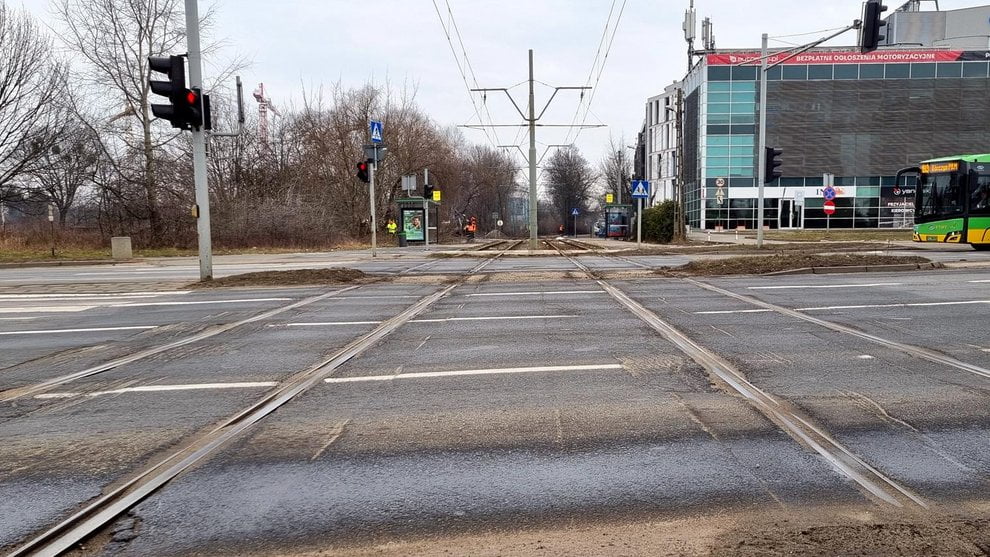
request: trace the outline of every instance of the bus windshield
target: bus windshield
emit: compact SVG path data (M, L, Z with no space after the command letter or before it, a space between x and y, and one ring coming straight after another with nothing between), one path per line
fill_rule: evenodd
M919 190L919 201L917 209L917 216L924 217L962 215L965 211L967 193L957 172L939 174L923 174Z

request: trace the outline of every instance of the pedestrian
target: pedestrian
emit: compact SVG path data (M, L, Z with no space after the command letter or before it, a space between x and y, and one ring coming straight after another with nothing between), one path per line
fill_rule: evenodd
M389 235L395 235L397 231L397 224L395 220L393 219L389 219L386 227Z

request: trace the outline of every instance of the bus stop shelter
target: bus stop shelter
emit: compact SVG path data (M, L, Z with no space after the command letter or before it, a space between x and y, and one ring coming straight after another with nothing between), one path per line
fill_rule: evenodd
M439 213L440 203L421 197L398 198L397 203L399 211L399 232L404 233L407 244L429 246L431 242L435 244L439 244Z

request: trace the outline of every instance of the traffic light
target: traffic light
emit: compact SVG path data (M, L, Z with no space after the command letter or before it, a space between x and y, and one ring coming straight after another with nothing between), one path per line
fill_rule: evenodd
M426 200L432 199L434 189L434 185L431 185L427 184L425 185L424 186L424 191L423 196Z
M881 32L882 28L886 26L887 22L882 20L881 14L887 10L887 6L883 5L880 0L867 0L864 5L863 16L860 33L860 45L862 53L869 52L877 49L880 42L886 38Z
M770 183L782 176L782 172L776 169L779 167L783 164L778 158L782 154L782 150L771 147L765 147L764 183Z
M365 183L370 183L370 177L369 173L370 169L371 159L369 159L357 163L357 174L358 179Z
M163 96L168 98L170 104L151 104L153 116L169 121L173 128L189 130L194 128L198 129L204 125L203 108L203 97L199 89L187 89L186 84L184 61L182 56L171 56L167 57L149 57L149 66L151 71L168 75L168 81L154 80L149 80L150 89L154 94Z

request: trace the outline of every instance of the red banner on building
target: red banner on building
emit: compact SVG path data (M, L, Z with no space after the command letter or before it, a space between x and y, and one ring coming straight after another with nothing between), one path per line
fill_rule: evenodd
M806 52L782 62L786 65L819 64L850 64L895 63L952 62L967 60L985 60L990 57L990 53L940 50L892 50L888 51L874 51L866 54L855 51ZM737 65L747 63L758 65L760 54L756 52L734 52L732 53L710 54L706 56L708 65ZM770 56L768 63L775 64L787 57L787 53Z

